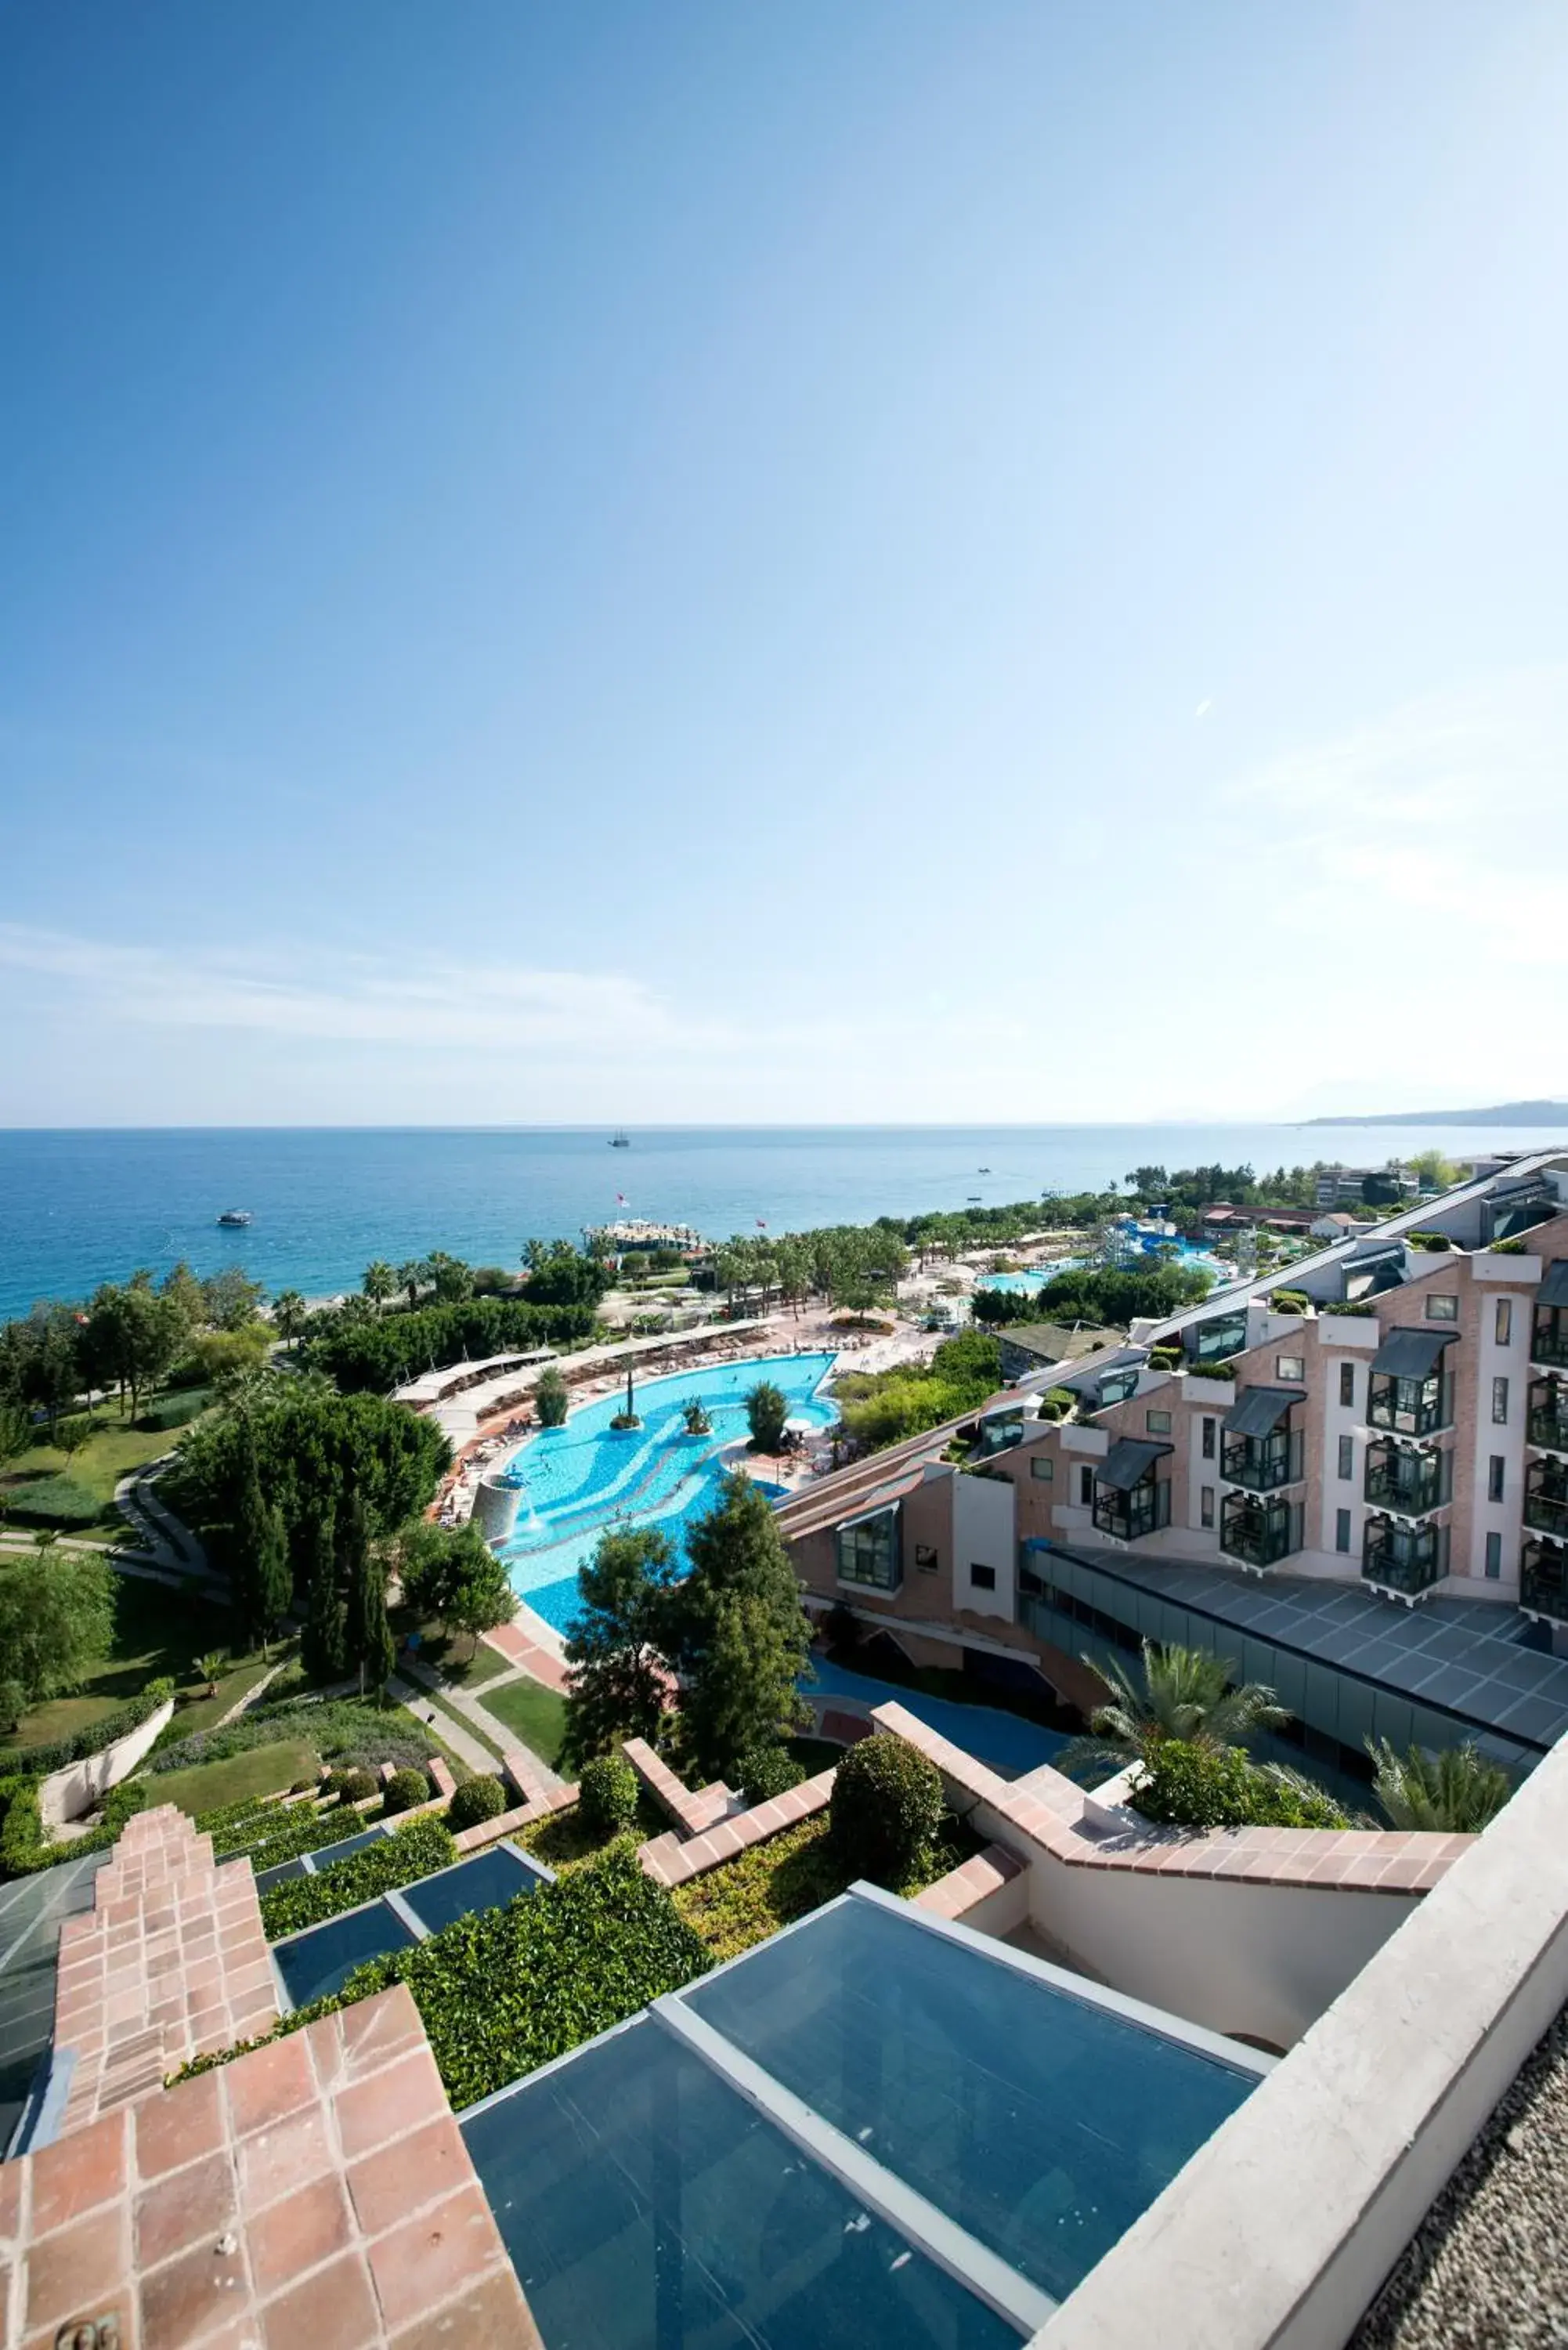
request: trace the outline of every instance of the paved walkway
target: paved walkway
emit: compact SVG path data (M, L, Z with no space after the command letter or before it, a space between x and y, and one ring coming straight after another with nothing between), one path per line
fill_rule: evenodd
M567 1680L567 1669L560 1656L533 1637L518 1620L483 1635L486 1642L513 1666L547 1688L564 1693Z
M386 1684L391 1694L431 1728L470 1769L479 1774L493 1775L498 1770L498 1758L443 1705L436 1706L422 1689L417 1689L395 1675ZM508 1733L507 1743L516 1742Z
M521 1734L487 1711L482 1698L444 1679L432 1669L412 1659L404 1659L404 1670L438 1695L443 1705L465 1716L472 1724L498 1746L503 1753L526 1744ZM532 1757L540 1781L549 1793L557 1793L566 1783L537 1755ZM531 1678L519 1670L499 1678L509 1680Z

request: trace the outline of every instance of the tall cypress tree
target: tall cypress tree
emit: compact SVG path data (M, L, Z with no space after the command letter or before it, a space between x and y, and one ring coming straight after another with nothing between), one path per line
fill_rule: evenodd
M286 1524L281 1510L274 1505L265 1507L254 1571L254 1603L257 1627L265 1651L266 1640L276 1629L289 1608L294 1589Z
M345 1664L358 1670L361 1694L368 1659L365 1638L369 1588L372 1578L369 1520L362 1493L356 1483L350 1487L348 1500L338 1523L338 1577L346 1597Z
M339 1587L334 1513L329 1510L317 1521L308 1570L306 1615L302 1632L301 1657L307 1677L316 1682L326 1683L340 1679L346 1669L346 1638L345 1613Z
M247 1421L243 1436L228 1549L231 1602L239 1625L247 1638L256 1636L262 1627L261 1562L269 1534L268 1512L260 1480L254 1436Z

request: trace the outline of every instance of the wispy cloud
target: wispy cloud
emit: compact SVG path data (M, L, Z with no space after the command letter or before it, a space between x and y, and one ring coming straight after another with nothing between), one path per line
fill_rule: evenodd
M693 1026L643 983L622 974L542 970L490 960L468 964L421 958L400 963L265 949L249 953L196 954L98 942L55 931L0 923L0 968L32 973L68 987L100 1012L164 1029L224 1029L350 1043L616 1050L693 1040ZM721 1041L721 1031L703 1022L699 1035L710 1046Z

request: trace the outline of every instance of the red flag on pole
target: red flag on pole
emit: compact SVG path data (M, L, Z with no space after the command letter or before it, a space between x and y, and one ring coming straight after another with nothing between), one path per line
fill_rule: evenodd
M766 1221L757 1217L756 1223L758 1228L763 1230L767 1229Z

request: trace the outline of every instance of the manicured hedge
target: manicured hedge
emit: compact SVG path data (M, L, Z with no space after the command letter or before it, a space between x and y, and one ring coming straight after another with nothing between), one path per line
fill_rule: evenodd
M1358 1317L1375 1317L1376 1309L1370 1298L1333 1302L1321 1309L1329 1315Z
M1300 1316L1307 1314L1311 1302L1306 1294L1299 1289L1282 1288L1271 1294L1269 1302L1272 1309L1279 1313Z
M7 1497L8 1514L19 1523L67 1529L90 1527L104 1516L104 1503L88 1488L65 1474L54 1474L29 1480L12 1488Z
M1351 1824L1330 1797L1290 1775L1254 1765L1241 1748L1219 1750L1174 1740L1161 1741L1146 1758L1131 1804L1143 1816L1159 1824L1203 1829L1252 1825L1339 1829Z
M1188 1374L1233 1385L1236 1376L1236 1367L1234 1360L1206 1362L1193 1358L1187 1363Z
M116 1841L128 1820L146 1806L151 1799L148 1783L140 1778L123 1781L106 1796L100 1825L83 1835L57 1843L44 1838L37 1781L15 1775L0 1781L0 1803L4 1807L4 1821L0 1827L0 1877L10 1880L108 1847Z
M491 1774L477 1774L458 1786L448 1805L448 1820L453 1830L463 1830L479 1825L501 1814L507 1806L507 1799L499 1781Z
M73 1762L99 1753L147 1721L176 1691L173 1680L161 1678L151 1681L136 1698L67 1739L14 1751L4 1758L11 1775L46 1777Z
M212 1835L215 1856L222 1859L244 1855L250 1857L256 1873L339 1839L344 1832L343 1823L323 1815L309 1801L287 1805L254 1799L200 1814L194 1823L200 1832Z
M608 1836L631 1828L637 1818L640 1783L634 1769L621 1753L594 1757L583 1766L579 1783L579 1804L584 1823L591 1832Z
M452 1834L442 1821L431 1816L414 1820L359 1852L327 1866L321 1873L288 1880L261 1894L261 1915L269 1940L290 1934L367 1902L389 1889L416 1881L452 1864L458 1856Z
M897 1888L915 1872L935 1842L943 1817L944 1799L940 1774L927 1756L894 1735L877 1734L851 1746L836 1767L830 1806L833 1837L850 1877L864 1877L890 1888Z

